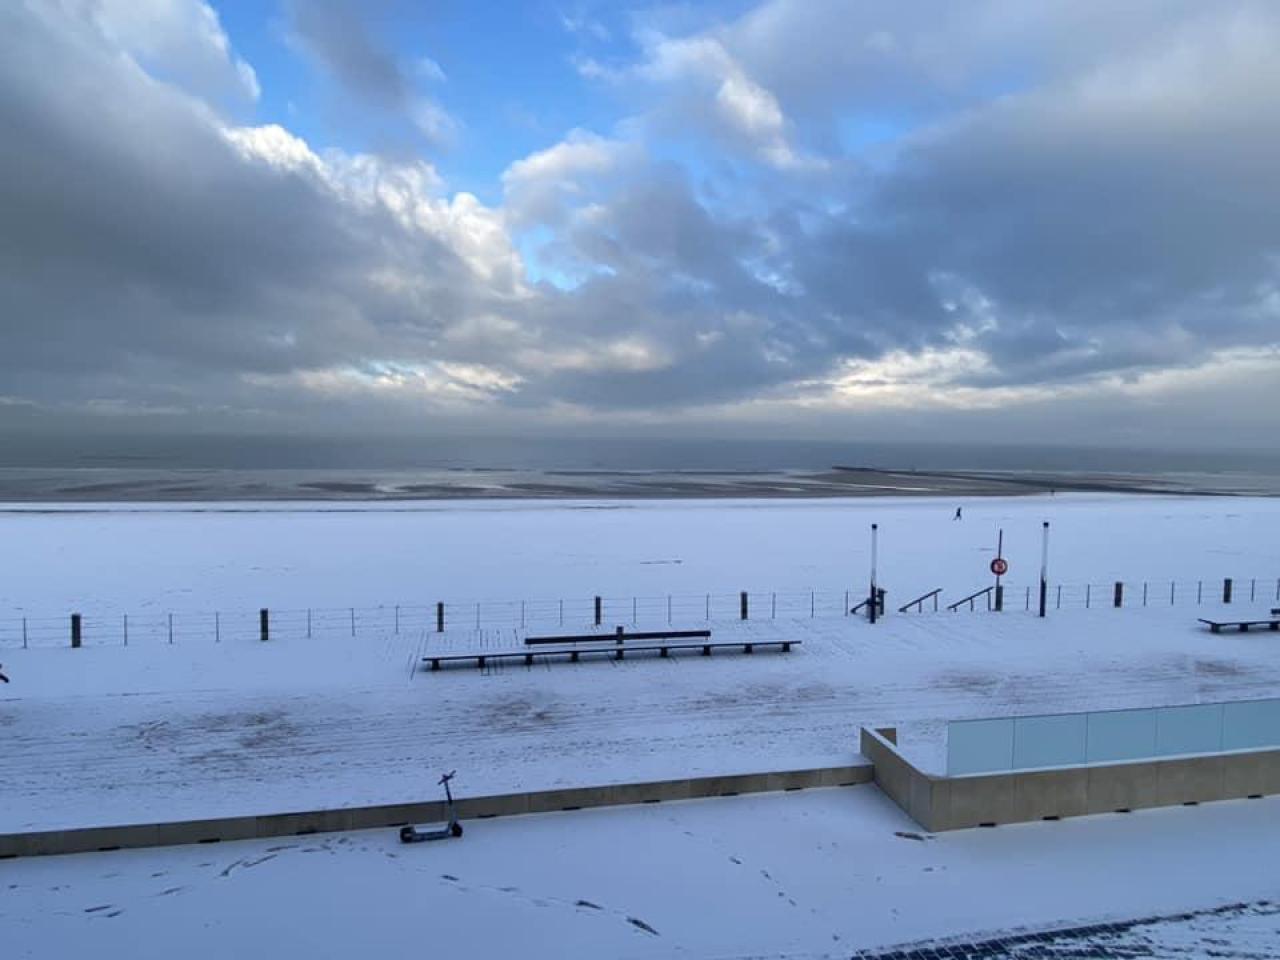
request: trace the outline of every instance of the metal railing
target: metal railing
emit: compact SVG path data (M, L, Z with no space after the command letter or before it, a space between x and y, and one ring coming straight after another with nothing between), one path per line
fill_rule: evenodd
M266 616L270 639L399 634L410 631L438 632L493 628L532 629L571 627L660 626L696 622L849 618L866 608L865 590L756 591L484 601L452 601L348 607L270 608ZM0 649L55 646L130 645L147 643L218 642L263 639L263 611L242 609L204 612L84 613L54 615L0 615ZM1045 598L1048 610L1122 606L1127 608L1224 603L1280 603L1280 578L1221 579L1146 581L1050 585ZM1038 605L1039 585L1002 584L1003 610L1034 610ZM993 584L946 605L947 611L993 611ZM899 614L925 616L924 601L933 599L935 611L944 589L937 588L898 609Z

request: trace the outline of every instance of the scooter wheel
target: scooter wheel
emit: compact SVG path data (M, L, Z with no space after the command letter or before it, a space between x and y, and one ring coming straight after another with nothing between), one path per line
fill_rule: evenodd
M461 824L456 822L451 825L450 830L453 837L457 838L462 836L463 832L463 828Z

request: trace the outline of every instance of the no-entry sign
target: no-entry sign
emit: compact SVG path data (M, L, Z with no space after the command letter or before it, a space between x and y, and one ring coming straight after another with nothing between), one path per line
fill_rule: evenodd
M1009 566L1007 561L1004 558L998 557L991 560L990 567L991 572L997 576L1002 576L1006 574Z

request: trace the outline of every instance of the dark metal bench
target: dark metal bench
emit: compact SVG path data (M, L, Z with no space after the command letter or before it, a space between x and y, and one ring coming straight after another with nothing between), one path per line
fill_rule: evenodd
M1273 619L1263 619L1232 621L1216 621L1203 618L1198 618L1200 622L1208 626L1213 633L1218 633L1224 628L1234 628L1240 632L1246 632L1252 627L1264 627L1272 631L1280 631L1280 611L1273 611Z
M526 645L568 644L595 642L600 643L612 640L615 644L633 640L654 640L708 638L712 635L710 630L665 631L655 632L636 632L626 633L620 628L613 634L600 634L553 636L526 637L524 641Z
M487 663L514 660L522 660L526 666L532 666L535 657L549 658L563 656L570 662L578 662L581 657L596 654L622 661L628 653L658 652L660 657L668 657L672 651L699 650L703 656L710 656L714 649L741 648L744 654L752 654L757 649L775 648L785 653L802 643L798 640L740 640L703 643L658 643L622 646L611 644L588 647L570 647L550 649L427 655L421 659L434 671L441 669L441 664L473 661L478 668L484 668Z

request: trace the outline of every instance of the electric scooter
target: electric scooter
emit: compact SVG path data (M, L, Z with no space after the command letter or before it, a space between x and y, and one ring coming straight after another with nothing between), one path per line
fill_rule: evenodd
M455 770L441 776L439 784L444 786L447 802L448 822L439 828L434 829L420 830L412 825L406 825L400 829L400 840L404 843L413 843L446 839L452 837L457 838L462 836L463 828L457 818L449 782L456 775Z

